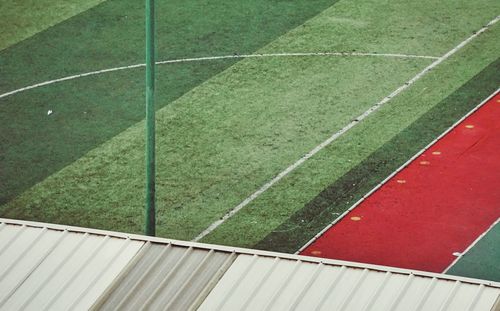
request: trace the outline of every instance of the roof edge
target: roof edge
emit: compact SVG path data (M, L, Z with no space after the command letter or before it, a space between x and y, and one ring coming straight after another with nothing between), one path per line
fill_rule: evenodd
M92 234L148 242L164 244L172 244L177 246L190 247L202 249L241 254L252 255L256 255L266 257L277 257L281 259L296 260L304 262L316 263L320 263L328 265L343 266L354 268L375 270L378 271L440 279L443 280L458 281L466 283L483 285L496 288L500 288L500 282L442 274L417 270L405 269L387 266L367 264L362 263L338 260L283 253L244 248L178 240L119 232L88 228L48 223L12 219L4 218L0 218L0 223L38 228L45 228L53 230Z

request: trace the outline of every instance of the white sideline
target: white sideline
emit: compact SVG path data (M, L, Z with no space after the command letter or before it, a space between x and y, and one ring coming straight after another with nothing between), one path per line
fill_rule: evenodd
M433 69L458 51L489 28L500 20L500 16L496 16L493 20L449 51L424 69L414 77L406 82L401 86L349 123L339 131L335 133L326 140L314 148L301 158L287 168L248 197L242 202L232 209L221 218L213 223L196 237L192 241L198 241L210 233L240 210L258 197L283 178L321 150L330 144L361 121L377 110L383 105L399 94L417 81Z
M490 231L498 224L500 223L500 218L498 218L487 230L480 235L479 235L477 239L472 243L446 268L442 273L445 274L447 273L449 269L450 269L467 253L487 234Z
M397 174L409 165L418 157L434 145L434 144L445 136L471 115L478 110L484 105L499 92L500 92L500 88L484 99L481 103L475 107L441 134L413 156L407 161L378 184L350 207L349 209L344 212L339 216L331 223L323 229L298 250L295 254L297 254L301 252L315 241L321 236L328 230L341 220L350 212L358 206L370 196L379 189Z
M281 53L259 54L244 54L240 55L236 54L232 55L213 56L193 58L187 58L161 61L157 61L155 65L160 65L176 63L193 62L227 59L260 58L273 57L299 57L322 56L336 56L371 57L381 57L404 58L439 59L437 58L439 57L420 55L385 53L372 53L350 52L314 52L302 53L299 52L295 53ZM83 73L46 81L28 86L17 89L6 93L0 94L0 99L6 97L22 92L44 86L69 80L106 73L136 68L145 67L145 63L126 66L116 67Z

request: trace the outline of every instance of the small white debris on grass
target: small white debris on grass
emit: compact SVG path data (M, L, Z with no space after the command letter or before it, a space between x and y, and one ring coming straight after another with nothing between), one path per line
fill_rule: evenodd
M47 113L48 117L49 116L54 113L53 112L52 110L48 110Z

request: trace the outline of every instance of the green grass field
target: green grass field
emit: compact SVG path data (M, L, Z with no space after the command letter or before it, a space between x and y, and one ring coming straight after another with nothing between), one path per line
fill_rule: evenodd
M79 158L86 153L139 121L143 118L143 72L139 69L100 75L53 85L1 99L0 114L2 150L2 175L0 187L0 205L18 194ZM121 0L105 2L0 52L0 64L2 71L0 82L0 94L28 85L71 75L100 69L134 64L143 62L144 27L142 2ZM315 1L295 1L293 5L283 2L273 5L266 1L253 1L252 5L228 6L222 1L208 2L200 6L198 1L170 1L158 4L158 58L166 59L252 52L331 5L333 0ZM234 64L236 60L206 63L192 63L168 66L168 74L159 73L158 92L163 95L158 102L158 108L168 104L199 84ZM46 113L49 109L55 112L52 119L46 119ZM8 122L13 115L18 116L15 123ZM222 11L226 19L218 18ZM254 12L257 17L253 17L247 12ZM200 13L206 18L200 19Z
M222 1L189 1L165 1L158 4L158 60L241 54L346 52L346 55L258 57L252 58L211 60L159 65L157 71L157 174L158 236L191 240L273 178L346 125L494 19L500 10L500 3L493 0L461 1L370 0L238 1L232 5ZM64 81L2 97L5 93L30 85L75 74L143 63L143 6L135 1L110 0L83 3L76 1L56 15L49 14L51 0L43 20L9 5L10 15L17 20L36 20L24 34L6 22L0 33L0 216L139 233L143 231L144 181L144 71L140 67ZM500 23L494 24L390 101L291 172L201 240L206 242L293 252L440 133L499 87ZM353 52L428 56L433 58L349 55Z

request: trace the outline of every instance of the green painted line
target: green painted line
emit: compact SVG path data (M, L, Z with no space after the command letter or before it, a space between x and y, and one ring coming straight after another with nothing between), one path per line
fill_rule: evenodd
M374 152L367 158L324 190L258 243L254 247L261 249L292 253L296 251L320 231L350 207L366 193L373 189L376 185L439 135L448 128L485 98L498 88L500 77L498 73L500 69L500 58L489 65L478 74L430 110L392 139Z
M449 274L467 277L490 280L500 282L500 223L498 223L484 236L445 273Z

